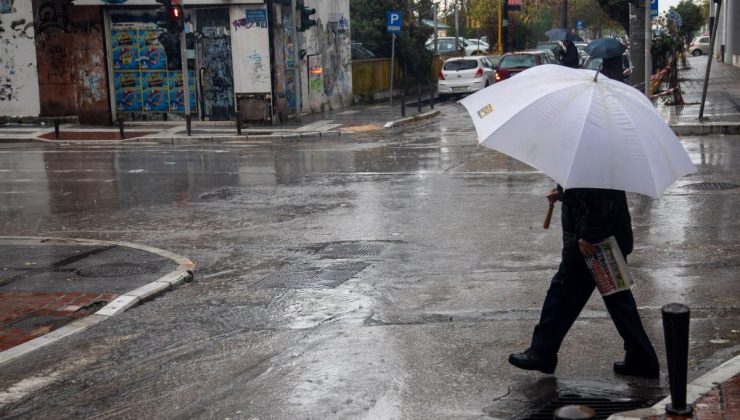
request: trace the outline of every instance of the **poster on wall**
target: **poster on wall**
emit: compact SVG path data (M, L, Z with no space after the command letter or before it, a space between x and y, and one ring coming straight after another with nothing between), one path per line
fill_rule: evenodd
M133 112L140 111L142 107L141 92L141 85L140 74L137 72L114 72L114 85L116 108L117 112Z
M169 109L174 112L184 112L185 97L184 93L182 72L171 71L169 74ZM195 84L193 83L195 75L194 71L188 71L189 83L190 107L191 112L196 109L196 95Z
M167 51L162 43L161 36L165 29L159 27L153 15L145 11L111 11L110 49L115 93L115 107L118 113L143 113L184 112L184 93L181 71L168 71L168 62ZM194 113L197 109L197 103L194 72L189 71L190 108Z
M137 31L131 30L116 30L111 32L111 50L113 66L114 70L139 70L139 53L137 43L138 36Z
M140 64L141 70L162 70L166 69L167 59L165 50L159 40L159 31L152 29L147 30L140 30L138 33Z
M150 112L164 112L168 111L169 84L168 79L168 73L165 71L148 71L142 73L142 96L143 110Z

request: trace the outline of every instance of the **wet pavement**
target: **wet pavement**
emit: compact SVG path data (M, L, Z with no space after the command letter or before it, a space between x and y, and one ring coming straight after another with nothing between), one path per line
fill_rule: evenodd
M198 264L194 281L88 329L0 366L0 417L305 418L420 418L445 419L512 418L566 394L654 403L669 394L664 362L659 381L614 376L610 365L623 357L620 340L600 299L594 295L564 342L555 376L521 371L505 363L509 352L525 349L560 254L559 226L541 229L551 180L525 165L496 152L478 147L464 109L451 101L438 105L440 116L386 131L360 131L349 136L317 137L308 141L264 141L245 144L154 145L148 144L53 145L34 143L0 144L0 235L83 238L144 244L186 256ZM629 194L637 245L629 261L638 283L635 293L643 323L663 361L665 353L660 307L669 302L683 302L692 308L689 360L689 382L738 355L740 232L736 210L740 204L740 137L723 135L681 137L699 172L676 182L660 200ZM335 124L324 117L305 124Z

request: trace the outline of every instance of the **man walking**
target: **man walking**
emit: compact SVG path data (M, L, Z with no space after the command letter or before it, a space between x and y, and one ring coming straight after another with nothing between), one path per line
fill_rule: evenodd
M630 216L624 191L601 189L580 188L564 190L559 186L547 195L549 202L562 201L562 219L563 239L562 260L558 270L551 282L543 306L540 319L534 330L530 347L523 352L511 354L508 359L511 364L524 370L536 370L546 373L554 373L557 363L557 354L564 338L588 300L596 286L583 256L593 256L594 244L614 235L625 258L633 249L633 239ZM614 363L613 369L616 374L655 378L659 377L659 365L656 353L642 325L634 298L629 289L603 297L607 310L624 342L625 356L623 361Z

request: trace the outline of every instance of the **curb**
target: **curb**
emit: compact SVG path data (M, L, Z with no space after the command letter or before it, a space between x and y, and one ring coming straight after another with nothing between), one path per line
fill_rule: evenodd
M687 385L686 398L687 405L694 405L699 399L718 386L731 379L740 373L740 355L726 361L719 366L691 382ZM671 401L671 397L668 396L651 407L647 408L624 412L611 415L607 420L639 420L667 415L665 408Z
M10 361L69 336L83 331L102 321L119 314L135 306L193 279L193 272L195 265L191 260L168 251L144 245L125 242L79 239L73 238L26 237L2 236L0 240L12 240L29 245L65 244L110 245L132 248L152 253L172 260L178 264L177 268L156 280L119 296L95 313L67 324L62 327L7 350L0 352L0 366Z
M440 110L436 109L435 110L424 113L417 114L413 116L404 118L397 120L388 122L382 127L387 128L393 128L401 125L420 120L430 118L436 116L440 114Z
M726 123L714 123L692 124L671 124L670 126L676 135L692 136L693 135L705 135L716 134L733 135L740 134L740 123L724 122Z

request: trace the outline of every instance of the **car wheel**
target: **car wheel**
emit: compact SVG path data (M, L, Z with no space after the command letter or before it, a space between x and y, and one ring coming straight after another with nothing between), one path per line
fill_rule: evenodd
M446 94L439 93L437 97L438 100L441 101L446 101L450 95Z
M697 57L697 56L701 56L702 55L702 51L699 49L697 49L692 52L692 56Z

